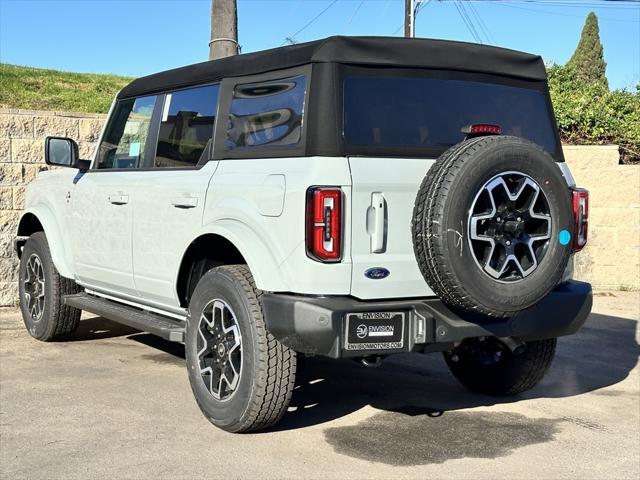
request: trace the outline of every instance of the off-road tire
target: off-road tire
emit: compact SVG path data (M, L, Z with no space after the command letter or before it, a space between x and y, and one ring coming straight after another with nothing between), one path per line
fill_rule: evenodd
M236 433L255 431L267 428L277 423L287 410L294 387L296 368L296 353L283 345L267 331L262 308L262 291L257 289L249 268L245 265L229 265L213 268L203 275L194 291L190 301L185 343L187 367L191 387L197 403L206 418L215 425L227 431ZM207 303L216 298L221 299L232 308L242 335L242 370L237 389L229 399L222 401L215 398L206 387L200 374L197 353L198 320Z
M448 352L444 354L446 362L454 376L468 389L484 394L498 396L512 396L531 389L541 381L551 364L555 354L557 340L554 338L527 342L525 351L518 355L514 355L506 348L501 352L502 356L496 364L483 365L471 356L464 353L464 349L460 347L452 352Z
M553 158L541 148L524 139L506 136L490 136L471 139L454 146L444 153L428 171L418 191L412 219L412 241L417 262L424 279L437 296L455 310L472 312L495 317L509 317L532 306L546 296L560 281L570 257L571 245L558 243L558 231L572 229L573 219L568 186ZM467 243L467 229L468 212L475 194L486 181L502 171L521 171L537 180L542 186L552 210L552 237L545 257L535 271L526 278L511 284L494 281L476 265ZM455 232L460 232L464 238L460 244Z
M31 336L41 341L52 341L63 340L76 330L79 324L81 314L81 310L63 304L62 299L64 295L79 293L82 289L72 280L61 276L53 263L47 240L44 232L37 232L29 237L22 251L19 269L19 289L21 313L26 327ZM42 315L39 320L35 320L29 311L25 295L25 280L27 264L32 255L36 255L40 259L43 270L45 283L44 295L44 305L42 309Z

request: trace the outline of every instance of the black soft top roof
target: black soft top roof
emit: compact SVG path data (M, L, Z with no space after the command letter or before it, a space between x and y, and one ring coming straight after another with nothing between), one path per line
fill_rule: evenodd
M218 81L224 78L257 74L314 63L332 63L389 67L430 68L496 74L530 80L546 80L546 71L541 57L513 50L469 43L440 40L392 37L356 37L334 36L325 39L199 63L138 78L125 87L119 94L117 98L127 98L205 83Z

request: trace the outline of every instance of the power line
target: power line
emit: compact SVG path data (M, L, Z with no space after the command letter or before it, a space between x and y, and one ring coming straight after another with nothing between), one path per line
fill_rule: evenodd
M580 5L606 4L613 7L620 6L624 7L624 4L640 5L640 0L557 0L456 0L458 1L482 3L511 1L512 2L527 2L551 4L560 3ZM327 0L304 0L304 3L326 3ZM245 3L250 3L252 2L261 3L266 0L237 0L240 2ZM284 2L297 3L299 4L302 0L278 0ZM362 0L338 0L344 3L354 3ZM372 2L390 3L390 0L368 0ZM455 0L446 0L450 2ZM630 6L626 6L626 8L630 8ZM120 1L127 1L125 0L117 0ZM0 0L1 1L8 1L6 0Z
M462 3L457 0L453 0L453 3L468 31L472 35L476 42L481 43L482 42L475 29L471 23L470 23L465 14L460 7L459 3Z
M618 0L612 2L608 0L574 1L560 0L437 0L443 2L463 1L467 6L473 3L494 4L503 4L508 3L534 6L555 7L578 8L582 9L589 8L593 8L613 10L619 10L636 11L640 9L640 1L636 2L631 2L631 0Z
M469 32L477 42L482 43L478 30L480 31L490 44L496 44L495 40L488 27L473 4L480 3L487 5L496 5L544 14L581 18L585 15L549 10L548 7L559 7L594 8L614 10L638 11L640 14L640 0L582 0L578 1L560 0L436 0L443 3L448 2L453 4ZM599 20L632 23L639 23L639 20L604 17L598 15ZM462 6L466 4L478 25L478 29L475 28L466 10L462 11L458 5ZM416 8L416 15L428 2L420 2ZM397 35L403 27L402 23L391 35Z
M327 6L308 22L302 27L292 35L286 38L282 45L284 45L291 41L295 41L295 37L311 25L335 4L339 0L332 0L330 4Z
M474 2L477 3L500 3L504 2L523 3L537 3L551 5L562 5L582 7L587 6L600 6L603 8L639 8L636 6L640 5L640 0L569 0L462 0L468 3ZM439 0L442 1L461 1L459 0Z
M561 12L556 12L547 10L543 10L531 8L509 4L503 1L493 1L492 4L505 7L529 11L546 14L552 15L581 18L584 18L584 15L573 14ZM639 23L639 20L621 19L606 17L597 16L599 20L614 21L630 23Z
M498 4L513 3L546 6L555 6L571 8L594 8L614 10L637 10L640 6L640 1L622 0L602 0L580 1L554 0L466 0L466 3L473 3ZM455 0L439 0L442 1L457 1Z
M468 4L472 13L475 17L480 27L488 41L488 43L495 45L496 43L487 26L483 20L479 13L475 8L472 2L468 2Z
M356 9L352 15L347 23L347 26L351 24L355 17L366 0L361 0Z
M635 5L640 5L640 1L634 0L595 0L579 1L557 0L509 0L512 1L522 3L534 3L552 5L559 5L571 7L578 7L578 8L595 6L599 8L609 8L618 9L616 8L630 9L639 8ZM482 0L485 1L505 1L503 0Z
M418 14L431 0L425 0L421 1L416 5L415 10L414 16L417 16Z
M472 17L468 12L467 9L467 5L471 6L471 3L460 0L459 3L463 12L467 18L470 24L476 32L478 36L481 40L480 39L480 43L486 43L482 41L482 36L480 32L480 27L476 28L475 21ZM487 39L487 44L488 42L488 37Z

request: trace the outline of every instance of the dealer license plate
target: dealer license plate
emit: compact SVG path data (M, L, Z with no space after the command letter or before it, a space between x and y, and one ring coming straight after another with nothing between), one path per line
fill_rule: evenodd
M405 316L405 312L360 312L356 313L351 313L346 315L346 321L345 350L377 350L400 349L404 346L404 336Z

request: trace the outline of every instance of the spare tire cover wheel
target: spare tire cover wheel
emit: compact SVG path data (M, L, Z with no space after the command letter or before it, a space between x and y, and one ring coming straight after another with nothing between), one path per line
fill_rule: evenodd
M570 241L573 221L570 193L566 182L552 157L537 145L521 138L505 136L492 136L468 140L453 147L442 155L427 173L418 193L413 216L412 228L414 249L420 270L430 287L446 303L453 307L494 316L508 316L533 305L546 296L560 281L571 253Z

